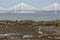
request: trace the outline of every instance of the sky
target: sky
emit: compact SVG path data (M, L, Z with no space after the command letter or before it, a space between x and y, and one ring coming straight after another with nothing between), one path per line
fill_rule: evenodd
M27 4L31 5L38 8L44 7L54 3L60 3L60 0L0 0L0 6L3 7L8 8L18 4L22 2L22 1Z

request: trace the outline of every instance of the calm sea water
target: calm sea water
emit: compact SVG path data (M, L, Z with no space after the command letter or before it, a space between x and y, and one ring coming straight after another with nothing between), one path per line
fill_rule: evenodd
M0 13L0 20L34 20L38 21L43 20L51 20L60 19L60 12L54 13L56 12L44 12L42 13Z

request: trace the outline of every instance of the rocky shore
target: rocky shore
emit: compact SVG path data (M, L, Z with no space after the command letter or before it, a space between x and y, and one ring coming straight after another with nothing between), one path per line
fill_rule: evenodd
M21 20L19 21L15 20L17 21L9 20L0 20L0 40L60 40L60 20L56 20L48 21L40 21L26 20Z

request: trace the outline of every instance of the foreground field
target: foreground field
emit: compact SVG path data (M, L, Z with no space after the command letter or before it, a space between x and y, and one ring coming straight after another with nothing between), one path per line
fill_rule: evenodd
M9 20L0 20L0 40L60 40L60 20L56 20L48 21L40 21L26 20L21 20L19 21L15 20L17 21Z

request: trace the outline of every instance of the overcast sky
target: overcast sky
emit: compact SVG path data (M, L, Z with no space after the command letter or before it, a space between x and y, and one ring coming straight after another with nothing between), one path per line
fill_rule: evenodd
M49 5L50 4L56 3L60 3L60 0L23 0L24 3L31 5L38 8L44 7ZM6 7L7 8L18 4L22 2L22 0L0 0L0 6L2 7Z

